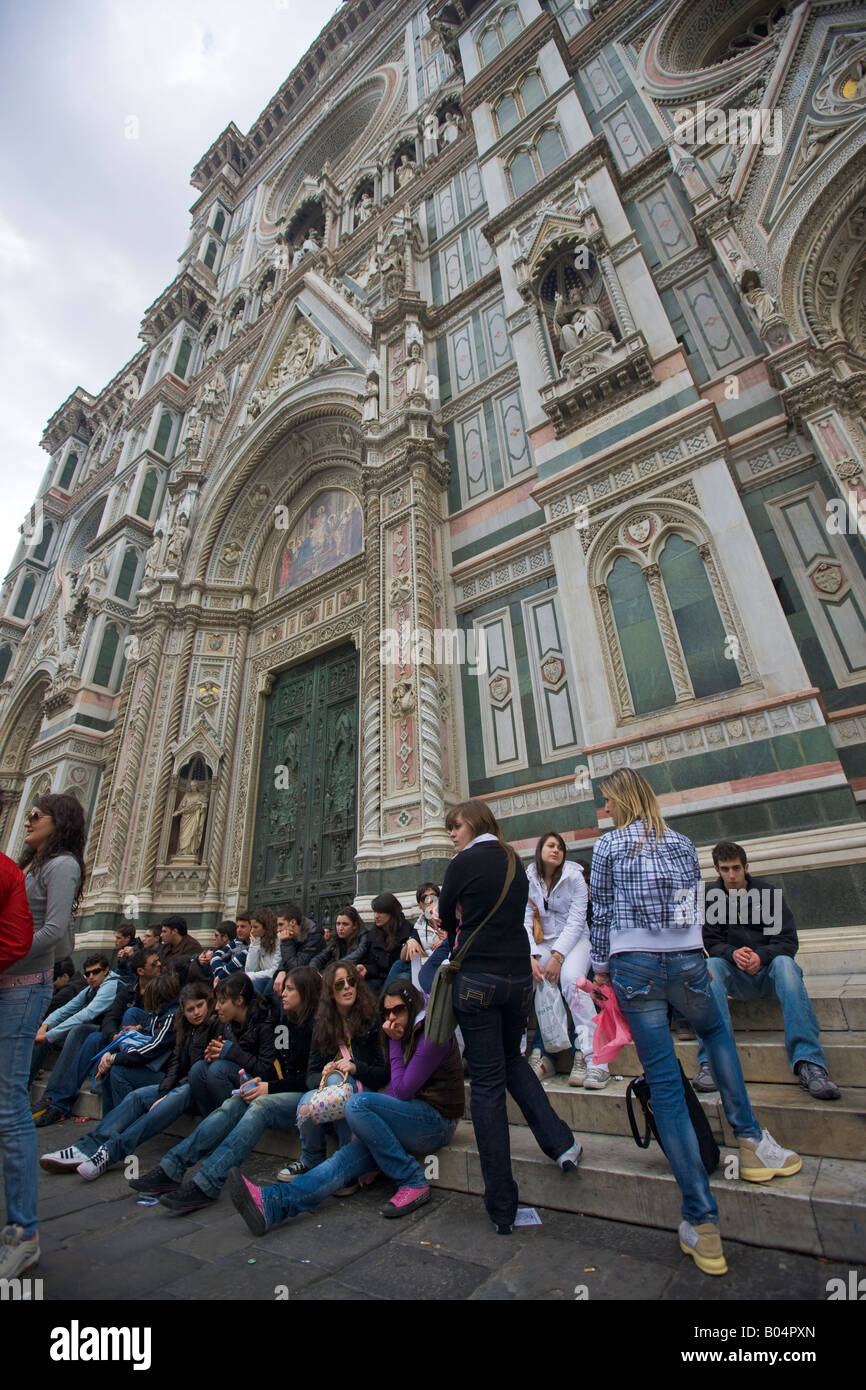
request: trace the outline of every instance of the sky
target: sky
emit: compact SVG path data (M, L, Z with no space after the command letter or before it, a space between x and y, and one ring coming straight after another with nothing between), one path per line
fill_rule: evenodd
M199 193L188 184L193 167L231 120L245 133L340 4L340 0L0 0L0 317L0 437L3 441L0 518L0 579L6 573L19 540L18 529L39 487L49 456L38 444L48 420L77 385L97 394L140 347L138 332L144 311L175 277L190 225L189 208Z

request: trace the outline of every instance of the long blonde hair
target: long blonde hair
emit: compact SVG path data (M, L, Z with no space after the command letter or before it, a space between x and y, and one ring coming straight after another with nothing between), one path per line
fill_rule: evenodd
M458 816L470 829L474 838L484 833L488 833L494 835L507 854L509 861L516 855L511 845L504 840L495 817L489 806L481 800L471 799L457 805L448 812L445 822L446 829L450 831L453 827Z
M665 834L666 828L658 801L652 787L641 774L627 767L616 770L600 784L601 794L612 803L616 828L624 828L638 820L642 821L644 829L644 839L636 849L642 849L652 838L657 843Z

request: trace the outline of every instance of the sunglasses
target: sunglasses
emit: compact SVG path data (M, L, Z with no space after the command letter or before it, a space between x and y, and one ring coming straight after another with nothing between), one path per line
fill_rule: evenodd
M384 1018L388 1018L392 1016L397 1016L408 1012L407 1006L405 1004L397 1007L383 1007L382 1012Z
M104 967L96 967L98 968L86 969L84 970L84 974L86 978L102 973L103 973Z
M46 813L34 808L30 811L26 817L26 823L33 823L42 818L46 817L48 813Z
M423 896L421 901L425 903L430 902L436 901L437 899L435 894L427 894Z
M335 981L333 987L335 991L342 992L346 989L351 988L356 988L356 983L347 979Z

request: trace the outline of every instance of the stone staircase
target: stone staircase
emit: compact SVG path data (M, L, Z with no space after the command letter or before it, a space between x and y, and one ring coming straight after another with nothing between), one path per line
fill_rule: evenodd
M711 1182L725 1236L751 1245L801 1252L856 1264L866 1262L866 972L853 975L813 975L807 980L831 1074L843 1093L839 1101L823 1102L806 1095L790 1071L784 1046L781 1012L775 1001L731 1002L739 1055L757 1119L784 1145L803 1155L803 1169L796 1176L761 1185L725 1177L725 1158L737 1154L718 1093L700 1097L722 1152L722 1161ZM509 1099L512 1164L522 1203L676 1231L681 1218L679 1192L665 1158L655 1141L646 1152L638 1149L631 1137L624 1098L628 1080L642 1071L633 1046L623 1049L611 1070L616 1078L601 1093L568 1087L565 1074L544 1083L553 1105L583 1142L584 1154L578 1173L564 1177L538 1149L520 1113ZM479 1158L469 1114L469 1087L467 1083L467 1110L448 1149L439 1152L439 1175L432 1185L475 1195L483 1191ZM280 1159L298 1156L298 1134L267 1131L257 1148ZM697 1071L697 1042L675 1042L676 1050L689 1077ZM100 1099L85 1088L75 1107L76 1115L100 1116ZM193 1121L184 1116L167 1132L178 1137L189 1132ZM75 1142L65 1125L57 1143ZM38 1083L32 1093L35 1100L44 1088Z
M863 1263L866 1259L866 975L813 975L807 983L820 1025L830 1073L843 1093L838 1102L817 1101L802 1090L790 1070L784 1045L781 1010L775 1000L730 1004L740 1059L757 1119L779 1142L803 1155L803 1169L794 1177L760 1185L725 1177L725 1159L737 1150L717 1092L700 1098L722 1153L722 1161L710 1184L719 1207L723 1234L743 1243ZM642 1071L633 1045L623 1049L611 1070L616 1079L600 1092L568 1087L565 1074L543 1083L553 1105L583 1142L584 1154L578 1173L564 1178L538 1149L520 1113L509 1099L512 1164L522 1203L676 1230L681 1219L679 1191L664 1156L655 1141L646 1152L638 1149L631 1136L624 1096L629 1079ZM440 1153L439 1187L471 1193L483 1192L480 1164L467 1106L467 1119L460 1124L449 1149ZM674 1042L687 1076L697 1072L697 1042Z

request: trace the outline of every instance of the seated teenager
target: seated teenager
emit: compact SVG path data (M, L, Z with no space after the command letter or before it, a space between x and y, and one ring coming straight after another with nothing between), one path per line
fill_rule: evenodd
M252 1078L251 1087L213 1111L193 1132L163 1156L157 1167L129 1184L137 1191L160 1196L162 1204L174 1214L184 1214L210 1205L218 1199L228 1171L250 1153L265 1129L284 1130L294 1128L298 1104L307 1088L307 1075L314 1019L321 987L320 976L307 966L290 972L283 989L284 1017L276 1032L276 1063L280 1076L272 1081ZM187 1170L208 1154L196 1175L184 1176Z
M409 962L413 955L423 956L423 952L417 931L408 923L398 899L391 893L383 893L372 899L373 927L368 932L356 961L358 970L370 989L377 995L385 981L391 974L408 977L411 969Z
M228 1177L231 1199L253 1233L260 1236L289 1217L314 1209L329 1195L378 1168L397 1183L397 1191L381 1210L384 1217L397 1219L430 1201L430 1188L421 1163L412 1154L427 1155L448 1144L465 1106L462 1065L454 1037L444 1046L435 1046L423 1037L424 997L410 982L398 979L385 986L379 1005L379 1020L390 1063L390 1081L384 1092L363 1091L348 1098L345 1116L353 1137L329 1159L288 1187L253 1185L235 1168Z
M160 955L163 972L174 971L180 976L181 985L186 983L192 960L202 952L202 945L197 939L189 934L186 919L173 913L164 919L160 927L160 938L161 942Z
M309 964L321 974L329 963L344 960L353 962L360 958L363 949L366 927L360 915L354 907L350 906L338 913L333 933L330 941L326 941L322 948Z
M43 1022L87 987L87 982L75 966L72 958L65 958L55 962L53 970L53 995L44 1014ZM57 1053L50 1043L45 1042L34 1046L30 1069L30 1083L47 1062L50 1053L52 1063L56 1061Z
M35 1034L35 1046L46 1042L61 1050L34 1118L37 1127L45 1127L66 1119L71 1114L75 1096L69 1101L68 1094L71 1074L76 1073L80 1051L88 1038L100 1036L100 1024L122 983L120 977L110 969L108 958L101 952L88 956L82 969L87 983L86 988L45 1020Z
M174 1040L174 1025L181 985L180 977L174 972L160 973L144 989L143 1000L148 1019L135 1030L122 1029L103 1052L96 1067L95 1076L97 1087L101 1081L103 1118L123 1101L130 1092L158 1082L172 1051Z
M216 1009L221 1025L221 1035L209 1042L202 1059L191 1068L188 1079L199 1114L207 1116L231 1096L231 1092L239 1087L241 1068L248 1076L270 1081L274 1078L273 1064L275 1053L274 1027L268 1003L255 992L253 983L246 974L235 974L215 984Z
M215 981L234 973L243 973L248 953L248 946L244 945L236 935L236 923L226 919L215 929L213 950L202 953L198 960L199 964L204 964L208 967L211 979Z
M175 1043L171 1058L160 1081L133 1091L75 1145L43 1156L39 1162L45 1170L59 1173L77 1171L86 1181L97 1179L148 1139L162 1132L182 1114L189 1112L194 1104L187 1078L191 1067L203 1056L206 1045L216 1034L219 1021L215 1013L213 992L205 982L191 982L181 991L175 1016Z
M425 993L429 994L439 966L449 959L450 951L447 935L438 923L438 903L440 887L431 881L420 885L416 891L416 900L420 909L420 914L414 924L427 957L420 967L418 974L418 984Z
M245 964L245 973L252 982L257 993L263 994L271 992L273 979L280 963L280 945L277 934L277 922L274 913L265 908L255 910L251 922L251 942Z
M135 927L133 923L122 922L115 931L115 947L117 952L114 969L123 979L129 981L133 980L132 963L132 957L141 947L143 943L137 936Z
M275 992L280 993L287 972L300 967L312 965L314 957L324 949L324 934L312 919L305 917L299 905L290 902L277 916L277 928L280 941L280 962L273 986Z
M309 1103L321 1085L338 1084L348 1079L356 1086L377 1090L387 1082L389 1070L382 1057L375 998L351 962L330 963L324 972L308 1069L308 1089L298 1105L298 1126L301 1139L301 1157L280 1170L279 1181L290 1182L325 1160L326 1151L325 1134L327 1126L314 1123L309 1117ZM344 1118L332 1122L340 1144L349 1142L350 1134Z

